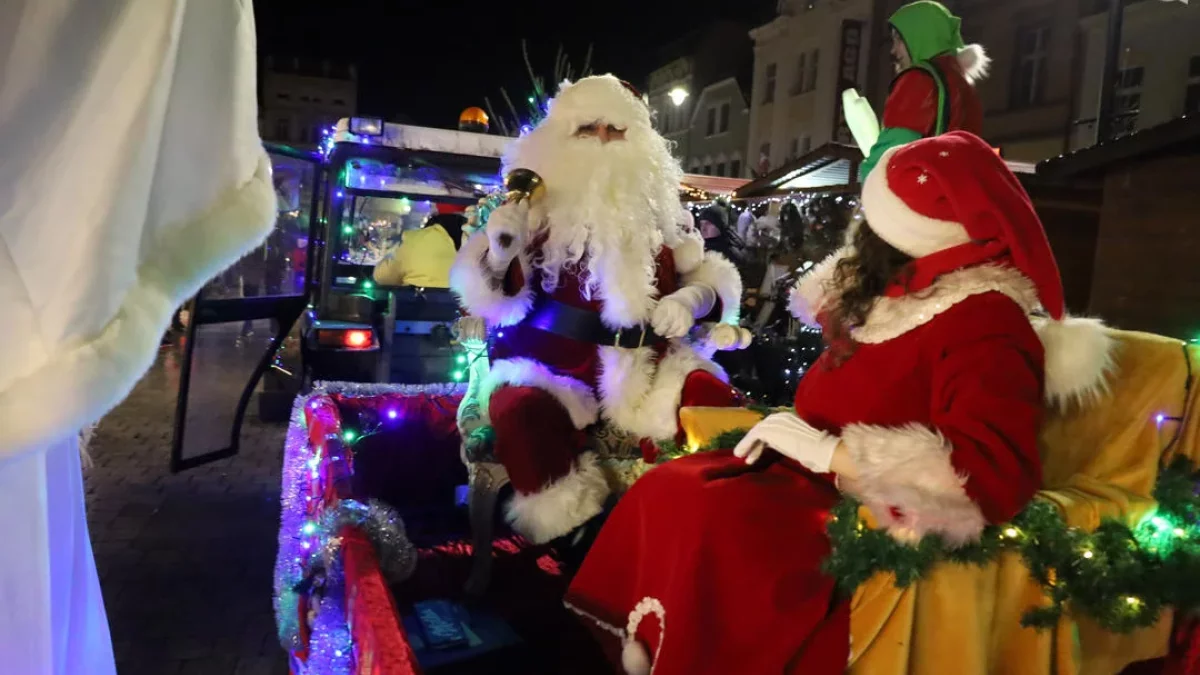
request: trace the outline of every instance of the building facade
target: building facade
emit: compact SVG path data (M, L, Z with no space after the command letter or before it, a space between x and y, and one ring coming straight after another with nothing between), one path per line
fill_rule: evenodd
M717 22L666 47L660 56L663 65L650 73L646 90L657 128L672 144L674 153L685 171L713 176L742 177L747 175L747 162L744 154L748 130L749 108L748 93L753 54L745 25L737 22Z
M353 116L356 110L357 90L357 74L354 66L335 66L327 61L312 63L296 59L278 59L268 56L265 61L261 79L262 93L260 100L260 134L265 140L314 149L322 140L322 131L336 123L338 119Z
M878 3L868 0L781 0L775 20L750 32L754 47L754 68L747 151L756 175L761 175L829 142L853 143L840 116L841 91L852 87L864 91L871 60L887 50L871 50L872 16Z
M1114 107L1118 135L1159 125L1183 115L1200 114L1200 5L1187 5L1177 2L1145 2L1126 7ZM1070 143L1071 151L1092 145L1096 139L1096 113L1099 103L1107 36L1106 16L1102 14L1083 18L1080 23L1084 44L1085 64L1080 83L1080 93L1074 113L1075 124Z

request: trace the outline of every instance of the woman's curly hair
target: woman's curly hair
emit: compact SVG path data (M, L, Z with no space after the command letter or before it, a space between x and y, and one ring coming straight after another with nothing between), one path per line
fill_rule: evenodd
M828 314L826 340L837 365L843 362L854 352L854 342L850 338L850 331L865 324L870 311L889 285L896 281L903 281L911 273L910 264L914 259L885 242L864 220L857 229L852 239L852 253L838 262L830 286L840 294Z

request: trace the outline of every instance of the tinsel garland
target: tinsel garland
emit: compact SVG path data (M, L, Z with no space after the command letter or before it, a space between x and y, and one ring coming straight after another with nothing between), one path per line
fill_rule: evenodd
M318 529L324 535L322 553L327 565L340 557L341 540L337 535L347 524L361 529L367 536L374 548L384 576L391 583L399 583L408 579L415 570L418 558L416 548L408 539L403 521L395 510L378 500L370 499L366 503L345 499L339 501L336 507L323 512Z
M937 563L987 565L1007 553L1019 554L1046 597L1046 604L1029 609L1022 618L1022 625L1042 629L1054 627L1065 611L1087 616L1109 632L1124 633L1153 625L1167 606L1188 613L1200 605L1200 521L1200 474L1187 458L1180 457L1161 470L1153 493L1158 507L1133 527L1114 519L1107 519L1093 533L1067 525L1055 505L1035 499L1008 524L986 527L978 543L956 548L947 546L938 535L927 535L914 545L900 542L883 530L866 527L859 515L860 503L847 495L831 510L827 530L833 550L823 563L824 572L835 578L841 591L848 596L875 574L892 573L897 587L904 588L924 578ZM734 447L748 432L744 429L722 433L703 447L683 449L668 443L660 444L661 462L694 452Z

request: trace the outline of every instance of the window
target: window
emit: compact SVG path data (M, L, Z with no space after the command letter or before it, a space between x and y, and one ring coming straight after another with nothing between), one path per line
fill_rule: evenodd
M730 165L730 177L739 178L741 177L741 160L733 160Z
M290 141L290 120L286 118L279 118L276 122L275 134L276 140L283 141Z
M723 133L729 131L730 117L730 103L724 103L720 105L719 116L718 132Z
M333 99L332 103L335 105L340 106L344 106L346 102L342 99Z
M770 171L770 158L771 146L768 141L760 146L760 154L756 170L759 175L764 175Z
M807 72L807 53L801 53L798 59L795 79L791 91L792 95L797 95L807 91L805 84L805 79Z
M808 75L806 79L807 88L806 91L812 91L816 89L817 83L819 58L820 54L819 50L814 50L811 55L808 66Z
M717 109L714 107L710 107L707 112L707 129L706 136L712 136L716 133L717 113Z
M299 138L299 142L305 144L309 142L309 128L303 125L300 130Z
M792 139L789 154L787 158L789 162L799 156L799 148L800 142L798 138L794 138L796 139Z
M777 65L772 63L767 65L765 73L765 85L763 99L764 104L774 103L777 71Z
M309 102L310 98L306 95L301 95L298 99L302 102Z
M1200 114L1200 56L1194 56L1190 58L1189 73L1185 98L1184 115Z
M725 172L726 164L723 162L717 164L716 169L716 176L721 176L721 177L725 176Z
M705 175L711 175L712 171L712 168L710 164L707 164L703 166L702 173Z
M290 94L282 92L278 92L277 94L277 98L281 100L290 100Z
M804 155L808 153L811 149L811 138L806 135L801 137L800 148L800 155Z
M1013 71L1010 98L1012 107L1017 108L1033 106L1041 103L1045 92L1046 67L1048 55L1050 27L1045 25L1020 28L1017 34L1017 53L1019 57Z
M1136 129L1140 108L1140 101L1144 76L1144 67L1138 66L1123 69L1118 73L1114 101L1113 137L1117 137L1132 133Z

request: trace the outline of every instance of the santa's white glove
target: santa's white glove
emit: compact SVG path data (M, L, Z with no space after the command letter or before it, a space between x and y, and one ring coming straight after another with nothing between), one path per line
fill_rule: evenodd
M706 316L713 311L717 300L716 291L704 284L694 284L680 289L661 300L651 316L652 327L657 334L668 339L678 338L687 334L695 324L695 318Z
M712 324L705 338L710 345L721 351L730 351L744 349L751 344L753 336L751 332L739 326L723 323Z
M652 315L651 322L653 329L659 336L670 339L682 337L690 331L695 322L691 308L678 298L673 295L665 297L659 302Z
M783 412L770 415L754 426L734 449L734 455L745 459L747 464L754 464L768 448L796 461L815 473L828 473L833 455L840 441L837 437L816 429L793 413Z
M525 247L525 235L528 229L529 209L528 201L504 204L495 209L487 218L486 229L489 245L487 257L490 265L494 271L504 271L521 250Z

